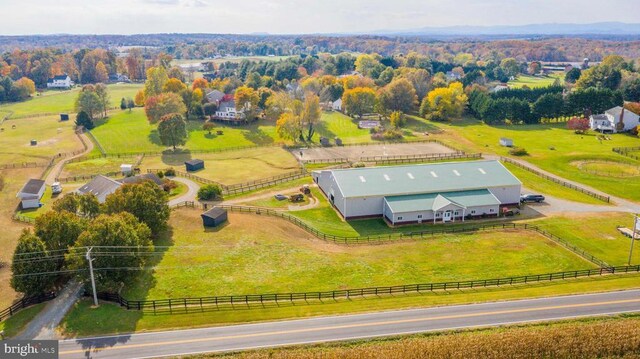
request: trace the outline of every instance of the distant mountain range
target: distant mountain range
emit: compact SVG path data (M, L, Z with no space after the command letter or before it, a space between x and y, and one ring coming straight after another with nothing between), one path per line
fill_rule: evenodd
M489 36L516 35L640 35L640 23L602 22L597 23L581 24L559 23L519 25L477 26L422 27L424 28L405 30L384 30L369 32L366 34L379 35L410 36Z

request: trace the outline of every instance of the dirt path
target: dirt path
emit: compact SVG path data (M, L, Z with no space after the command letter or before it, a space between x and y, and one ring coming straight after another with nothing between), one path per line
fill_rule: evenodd
M172 177L169 179L185 184L188 188L187 193L173 199L168 202L169 206L174 206L180 203L187 201L195 201L196 199L197 193L200 187L199 185L192 181L188 179L180 177Z
M72 279L65 287L56 298L48 302L41 312L32 320L28 323L21 333L16 336L16 339L27 340L40 339L44 340L51 339L56 339L56 329L65 316L81 295L83 284Z
M56 179L60 174L65 164L71 160L84 156L92 151L94 147L93 141L84 133L79 134L81 142L83 142L86 147L82 153L69 157L64 158L53 166L45 179L45 182L50 185L56 181Z

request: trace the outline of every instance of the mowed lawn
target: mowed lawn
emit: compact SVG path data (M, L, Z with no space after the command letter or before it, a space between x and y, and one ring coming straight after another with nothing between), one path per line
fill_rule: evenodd
M173 245L163 255L153 273L143 274L124 288L123 295L131 299L154 299L219 295L326 290L415 283L490 278L591 268L592 265L534 232L522 231L507 231L437 236L433 239L372 246L339 246L318 240L291 224L277 218L231 213L228 224L216 230L205 231L202 226L198 210L173 211L170 222L172 237L164 241Z
M41 95L35 96L26 101L4 105L0 106L0 112L13 112L13 116L26 116L45 113L74 112L74 104L81 87L77 87L69 91L47 90ZM143 84L109 84L108 90L112 107L118 107L122 98L133 98L138 90L142 88Z
M546 87L554 84L555 80L559 80L561 84L564 83L564 73L553 73L549 75L535 76L521 74L517 76L514 80L510 80L508 83L509 86L515 88L520 88L526 86L530 88L542 87Z
M141 156L133 156L131 157L106 157L94 158L66 163L63 168L59 176L60 178L77 176L99 174L103 174L111 172L119 172L121 164L136 164L139 160Z
M96 128L91 131L107 153L146 152L162 151L168 148L161 144L157 131L157 125L148 123L146 116L143 109L138 108L131 111L114 112L108 119L99 122ZM188 121L188 127L189 137L184 148L192 150L200 150L290 143L277 136L274 122L264 120L246 125L233 126L217 123L215 128L210 132L202 129L203 121ZM319 142L320 135L333 139L338 136L346 143L371 142L369 130L358 129L356 121L339 112L324 112L320 121L316 128L316 133L313 138L314 143ZM219 136L218 131L223 131Z
M637 177L619 178L594 174L582 170L575 165L576 161L611 161L627 163L632 166L640 166L640 162L620 155L611 150L615 147L629 147L640 146L640 138L626 134L617 134L609 135L611 140L598 140L597 135L592 132L585 135L579 135L566 128L566 124L550 124L511 126L490 126L474 119L466 118L449 124L440 126L445 129L445 133L455 133L455 136L462 138L461 143L472 143L475 150L485 153L494 153L504 156L509 156L509 149L499 145L499 137L506 137L514 140L514 145L526 149L530 155L519 157L550 172L568 179L588 185L613 195L633 200L640 201L640 182Z
M0 127L0 164L5 164L25 162L45 162L53 156L62 153L82 150L82 144L75 134L73 121L69 121L61 122L57 116L46 116L44 117L39 117L5 120ZM36 140L38 145L32 146L30 140Z
M630 246L630 238L623 235L617 230L617 226L632 228L633 224L633 215L629 213L611 212L595 214L573 214L569 216L559 216L530 221L529 223L537 225L581 248L611 265L627 265ZM640 264L640 247L637 240L631 264Z
M290 152L280 147L274 146L253 148L211 153L191 153L186 151L175 154L168 152L161 156L145 156L141 166L142 170L151 169L165 169L170 167L180 171L185 171L184 162L191 159L202 159L205 163L205 169L190 173L197 176L225 184L231 184L242 183L263 178L271 177L298 170L300 168L298 163Z

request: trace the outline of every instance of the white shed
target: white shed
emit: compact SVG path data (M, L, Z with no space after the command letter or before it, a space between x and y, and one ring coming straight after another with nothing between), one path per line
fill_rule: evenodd
M133 165L131 164L121 164L120 169L121 169L121 173L126 176L127 175L129 175L133 173Z
M39 208L41 204L40 205L40 200L44 193L45 189L45 181L38 179L30 179L17 194L17 197L21 199L21 205L22 209Z
M504 138L500 138L499 142L501 146L508 147L513 147L513 140L509 138L506 138L502 137Z

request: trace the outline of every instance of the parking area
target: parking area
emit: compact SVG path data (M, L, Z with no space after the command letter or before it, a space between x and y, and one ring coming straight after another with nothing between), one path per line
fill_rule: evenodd
M421 155L453 153L458 152L454 150L436 142L419 142L415 143L403 143L385 144L363 145L321 147L297 149L291 151L297 159L304 161L334 160L339 159L345 159L351 161L358 161L363 157L382 156L389 157L398 156Z

